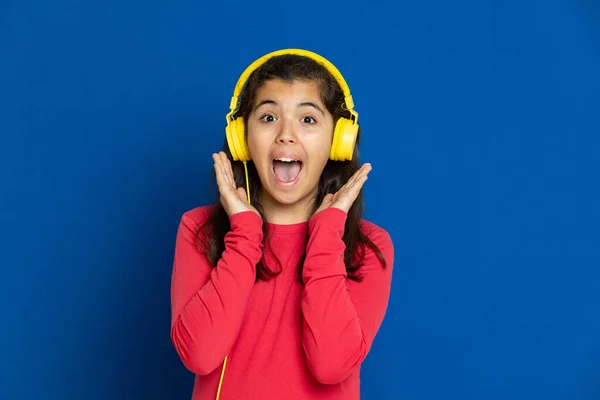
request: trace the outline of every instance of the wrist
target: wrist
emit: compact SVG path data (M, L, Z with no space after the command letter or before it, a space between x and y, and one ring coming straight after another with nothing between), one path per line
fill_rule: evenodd
M309 231L312 231L315 227L320 225L324 223L333 228L337 230L341 229L342 233L344 231L345 223L347 219L348 214L343 210L339 208L335 207L329 207L314 214L309 220Z
M248 227L254 227L262 229L263 221L259 215L253 211L249 210L245 210L243 211L235 212L229 216L230 225L232 230L241 226Z

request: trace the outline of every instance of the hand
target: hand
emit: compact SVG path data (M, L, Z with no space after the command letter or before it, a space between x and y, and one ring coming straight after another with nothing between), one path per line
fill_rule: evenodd
M248 203L246 191L243 187L237 188L236 187L230 160L227 157L225 153L221 151L217 154L212 154L218 187L220 194L220 201L229 217L240 212L251 211L260 216L259 212L254 207Z
M338 208L347 213L356 199L364 183L368 179L368 174L372 168L371 164L367 163L360 167L360 169L355 172L345 185L340 188L335 194L328 194L324 197L320 207L316 210L315 214L326 209L331 207Z

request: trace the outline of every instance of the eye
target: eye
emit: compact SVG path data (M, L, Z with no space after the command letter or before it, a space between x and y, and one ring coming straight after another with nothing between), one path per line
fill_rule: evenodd
M309 124L313 124L317 122L316 121L313 117L309 116L305 116L307 117L303 117L302 121L305 123Z
M276 120L274 116L269 114L264 114L260 119L261 121L266 122L274 122Z

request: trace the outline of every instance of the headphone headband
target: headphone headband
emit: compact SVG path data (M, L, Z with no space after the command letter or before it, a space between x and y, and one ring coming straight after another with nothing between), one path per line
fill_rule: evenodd
M230 102L230 111L226 116L228 125L230 123L232 115L238 107L239 98L250 75L272 57L288 54L304 56L310 58L319 63L334 77L342 90L344 95L344 102L347 109L354 117L355 124L359 115L354 111L354 104L349 87L339 70L329 61L320 55L310 51L301 49L296 49L292 48L273 51L259 58L247 67L238 80L235 86L233 95Z

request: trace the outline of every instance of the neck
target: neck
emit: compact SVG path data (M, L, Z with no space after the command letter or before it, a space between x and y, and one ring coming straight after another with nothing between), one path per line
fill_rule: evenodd
M263 192L261 199L261 205L267 221L274 224L286 225L300 223L308 221L312 215L316 193L307 196L292 204L283 204L278 202L270 196Z

